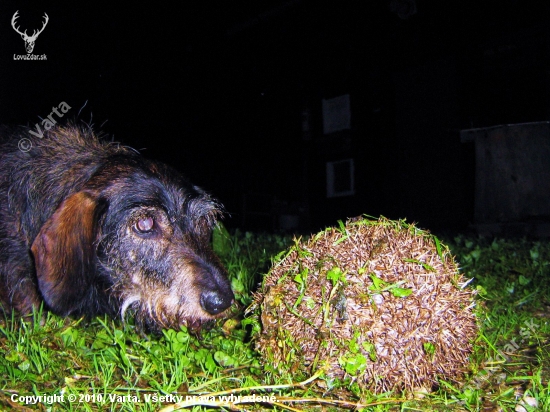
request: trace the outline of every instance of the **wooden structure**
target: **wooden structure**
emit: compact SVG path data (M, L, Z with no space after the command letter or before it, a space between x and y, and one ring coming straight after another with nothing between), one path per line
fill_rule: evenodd
M550 122L538 122L521 124L501 125L487 128L463 130L461 134L462 142L474 141L475 145L476 161L475 206L475 225L479 232L484 234L517 235L550 236Z

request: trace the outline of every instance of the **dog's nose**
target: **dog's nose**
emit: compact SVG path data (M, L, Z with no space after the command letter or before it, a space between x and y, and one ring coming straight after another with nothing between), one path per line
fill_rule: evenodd
M234 297L232 292L225 294L217 291L209 290L211 291L206 291L201 294L200 301L202 308L211 315L215 315L222 312L229 307L232 303Z

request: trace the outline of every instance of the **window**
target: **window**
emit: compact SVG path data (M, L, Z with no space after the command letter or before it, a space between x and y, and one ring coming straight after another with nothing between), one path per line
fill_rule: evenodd
M351 125L350 102L350 94L346 94L330 99L322 99L323 123L323 133L328 134L344 130L350 129Z
M326 163L327 185L327 197L351 196L355 194L354 187L354 163L353 159L343 159L345 160L334 161Z

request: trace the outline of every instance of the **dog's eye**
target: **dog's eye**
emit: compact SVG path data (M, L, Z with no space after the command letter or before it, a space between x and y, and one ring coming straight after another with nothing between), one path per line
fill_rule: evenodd
M134 226L134 230L139 233L147 233L152 231L154 227L154 219L151 217L145 217L147 218L142 218L137 221Z

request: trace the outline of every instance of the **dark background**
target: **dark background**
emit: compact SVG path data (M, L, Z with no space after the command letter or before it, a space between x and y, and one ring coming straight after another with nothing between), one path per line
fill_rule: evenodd
M460 130L504 124L550 120L550 3L546 1L449 1L413 0L355 1L272 0L268 1L170 2L53 2L0 2L0 123L33 125L64 101L72 107L64 118L78 119L95 125L121 142L141 150L145 156L162 160L177 168L223 201L230 215L226 221L229 226L260 230L293 229L313 230L362 213L408 219L428 228L462 230L474 222L475 172L474 143L461 143ZM326 198L326 161L354 158L355 195ZM351 101L351 129L330 135L323 135L321 101L348 93ZM46 61L16 61L13 56L26 54L22 39L11 27L11 18L19 10L18 25L29 34L42 25L44 11L49 17L49 24L38 37L33 54L48 56ZM289 216L298 217L289 224L284 219Z

